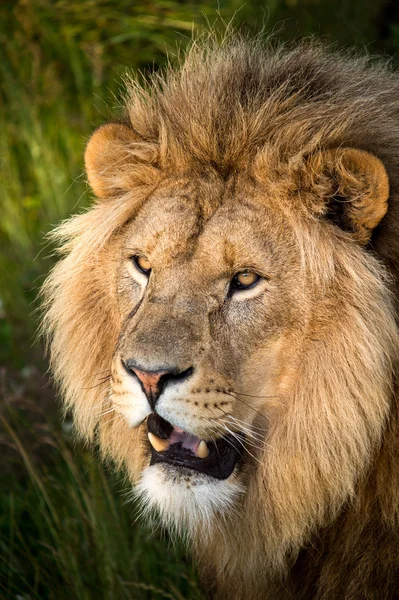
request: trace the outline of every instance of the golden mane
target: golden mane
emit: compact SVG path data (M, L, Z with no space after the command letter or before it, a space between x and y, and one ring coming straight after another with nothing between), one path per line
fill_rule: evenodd
M302 43L291 49L266 43L227 39L221 46L211 39L207 44L194 44L177 66L171 66L163 73L157 73L150 78L147 89L143 89L132 80L128 83L124 120L141 141L159 147L156 163L161 169L174 172L211 166L223 175L242 169L254 161L266 146L277 159L286 163L320 148L345 146L366 149L394 167L391 154L397 143L397 76L389 71L387 64L368 58L330 52L317 43ZM389 168L391 183L397 179Z

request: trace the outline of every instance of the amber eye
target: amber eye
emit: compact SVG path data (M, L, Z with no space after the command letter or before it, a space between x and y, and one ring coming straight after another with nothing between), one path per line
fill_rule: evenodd
M139 271L146 275L149 275L151 271L151 264L146 257L137 255L132 257L132 259L135 265Z
M231 291L235 291L244 290L254 287L258 283L260 276L256 273L252 271L243 271L236 274L232 279L230 287Z

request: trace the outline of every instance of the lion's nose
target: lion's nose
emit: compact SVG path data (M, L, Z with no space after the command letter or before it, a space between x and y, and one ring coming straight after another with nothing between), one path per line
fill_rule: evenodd
M129 360L123 363L127 371L138 379L143 391L147 398L152 409L154 409L157 401L164 390L167 384L175 382L176 383L184 381L190 376L193 371L193 367L191 367L181 372L178 368L160 368L156 370L146 370L132 361Z

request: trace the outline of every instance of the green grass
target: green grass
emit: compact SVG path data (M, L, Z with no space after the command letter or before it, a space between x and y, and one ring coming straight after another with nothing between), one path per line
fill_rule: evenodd
M181 600L202 598L191 565L184 561L182 550L171 545L159 529L152 533L137 521L138 510L132 499L131 486L123 479L106 472L100 462L93 454L72 443L69 427L63 426L33 405L20 407L19 403L0 417L2 432L0 439L0 452L3 457L0 504L0 599L76 600L101 599L108 600L164 598Z

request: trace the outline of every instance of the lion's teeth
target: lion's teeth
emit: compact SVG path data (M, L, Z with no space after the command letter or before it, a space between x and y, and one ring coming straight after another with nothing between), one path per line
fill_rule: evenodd
M207 445L205 441L203 440L201 440L196 452L196 456L203 459L207 457L209 454L209 450Z
M150 432L148 432L148 438L152 446L157 452L161 452L166 450L168 449L170 444L170 440L168 439L162 439Z

